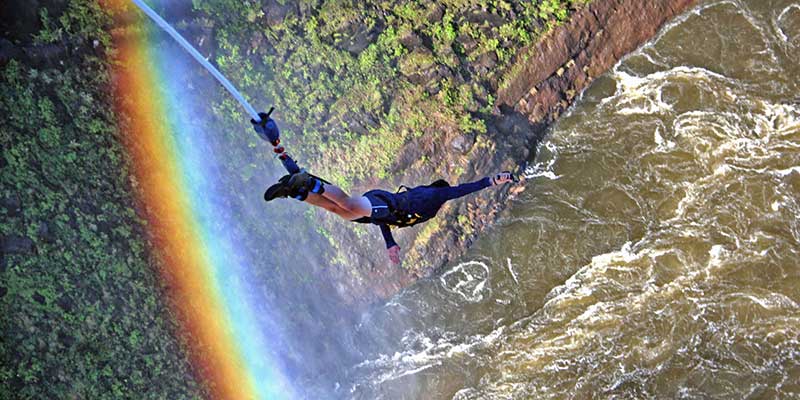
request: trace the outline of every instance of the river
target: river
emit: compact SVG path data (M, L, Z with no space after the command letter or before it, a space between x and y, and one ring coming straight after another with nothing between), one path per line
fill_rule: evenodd
M704 1L666 26L659 35L597 80L550 130L527 171L526 190L514 200L502 218L476 244L464 258L363 315L355 331L362 360L348 370L338 392L342 397L360 399L513 399L658 398L711 399L800 398L800 94L800 3L795 0Z

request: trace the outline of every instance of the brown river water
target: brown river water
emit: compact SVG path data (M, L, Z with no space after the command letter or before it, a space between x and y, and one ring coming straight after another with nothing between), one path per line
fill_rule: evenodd
M527 171L527 190L513 201L503 218L485 234L461 261L448 266L434 278L423 280L363 317L357 329L364 333L363 360L351 368L338 390L343 397L361 399L574 399L607 398L751 399L800 398L800 90L800 1L794 0L704 1L668 25L651 41L598 79L550 130Z

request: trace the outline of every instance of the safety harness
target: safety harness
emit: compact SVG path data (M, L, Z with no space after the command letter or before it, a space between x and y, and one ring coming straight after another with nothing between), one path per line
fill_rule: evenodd
M389 211L393 218L391 221L384 222L392 228L410 227L426 221L432 218L432 216L424 216L414 211L410 194L412 189L417 188L410 188L402 184L395 193L391 197L381 193L377 193L374 195L385 202L388 206ZM441 187L450 186L448 182L440 179L426 186L427 187Z
M388 206L388 210L391 218L387 219L381 218L381 222L385 223L392 228L396 228L412 226L418 223L424 222L426 220L419 214L411 211L410 205L408 200L407 191L399 191L391 196L381 193L375 193L374 196L383 201Z

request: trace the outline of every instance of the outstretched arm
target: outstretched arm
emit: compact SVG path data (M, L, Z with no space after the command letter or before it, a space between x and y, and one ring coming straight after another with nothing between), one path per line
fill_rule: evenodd
M459 186L450 187L448 191L447 199L452 200L472 193L481 190L490 186L492 186L491 178L487 177L474 182L457 185Z
M455 199L483 189L492 186L497 186L512 181L513 177L511 173L507 172L502 172L490 177L486 177L474 182L462 184L454 187L450 187L448 193L448 200Z

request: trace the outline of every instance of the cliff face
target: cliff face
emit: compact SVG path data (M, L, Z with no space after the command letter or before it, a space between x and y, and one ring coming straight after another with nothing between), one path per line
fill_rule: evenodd
M556 29L549 38L528 49L522 54L518 67L504 86L498 90L498 105L511 107L516 111L526 115L532 124L553 122L572 101L577 94L624 56L654 36L662 25L694 3L694 0L672 0L650 1L622 0L597 0L573 16L570 23Z
M466 157L467 173L465 179L473 178L504 169L516 170L531 156L530 152L542 138L546 128L570 106L579 93L624 56L654 36L664 24L694 4L695 0L594 0L589 5L574 13L569 22L554 29L547 37L520 52L502 81L493 83L497 98L494 111L487 122L488 146L476 143L476 139L462 134L446 135L444 143L430 144L426 156L442 165L456 165ZM440 213L434 228L421 226L401 231L402 242L414 244L405 247L405 269L375 263L356 280L343 275L345 271L333 269L328 272L337 283L339 294L356 303L367 303L388 297L422 277L430 275L445 264L462 256L478 235L495 220L509 198L524 190L524 185L502 190L486 190L446 206ZM419 152L420 143L412 143L404 148L404 153L415 155ZM382 249L373 245L373 255L365 258L373 260L382 256ZM364 257L351 253L353 262L364 261ZM405 179L414 179L407 172Z

